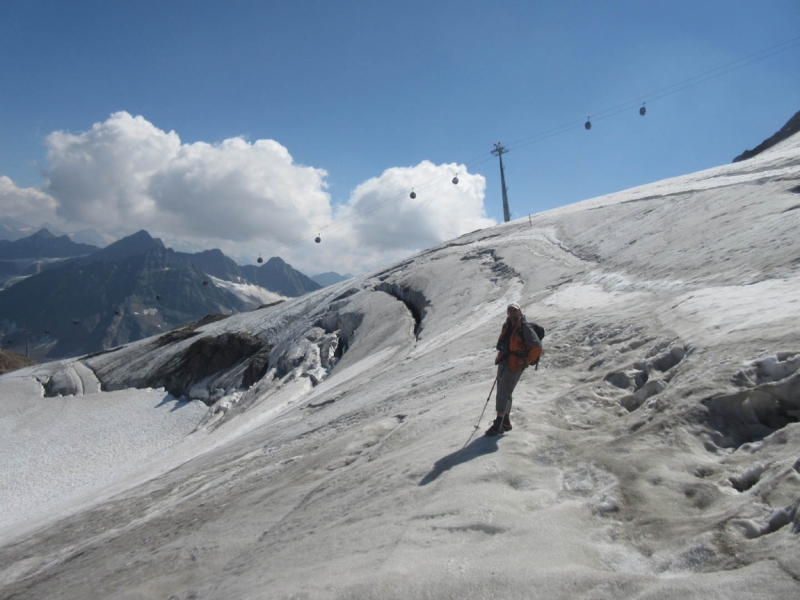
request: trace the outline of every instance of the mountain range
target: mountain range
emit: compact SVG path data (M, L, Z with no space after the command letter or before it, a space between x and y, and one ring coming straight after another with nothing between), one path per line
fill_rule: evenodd
M39 226L33 226L16 219L9 217L0 217L0 245L4 241L15 241L29 236L42 229L46 229L51 233L57 237L67 235L72 241L101 247L108 245L109 241L114 239L110 236L104 235L92 228L87 228L66 234L51 224L46 222L41 223Z
M14 241L0 240L0 260L7 260L41 258L61 258L87 255L97 252L99 247L92 245L76 243L66 235L56 237L47 229L42 229L27 237Z
M7 285L0 293L0 339L4 348L24 349L37 359L51 359L99 351L167 331L179 325L198 320L211 313L230 314L254 309L264 300L271 301L298 296L321 288L318 284L276 256L261 265L239 265L216 249L194 254L178 252L164 246L162 241L143 230L103 248L73 242L66 236L57 237L44 229L26 238L0 243L0 276ZM239 292L245 286L264 288L259 294Z

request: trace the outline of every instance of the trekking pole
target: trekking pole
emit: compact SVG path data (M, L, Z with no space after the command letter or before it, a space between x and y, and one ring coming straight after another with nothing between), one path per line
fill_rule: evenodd
M478 430L480 426L480 423L485 412L487 406L499 377L499 372L497 376L496 376L491 389L487 398L487 400L484 406L478 422L474 427L475 430Z
M462 448L462 450L467 446L477 430L479 429L481 421L485 412L487 406L499 377L499 373L495 378L493 384L486 401L480 416L478 422L474 427L474 429L467 440Z
M482 412L478 422L474 427L475 431L479 429L480 423L485 412L485 410L488 405L488 403L491 398L492 393L499 379L499 376L504 373L507 365L504 361L502 364L502 368L498 370L498 374L497 374L491 389L488 396Z

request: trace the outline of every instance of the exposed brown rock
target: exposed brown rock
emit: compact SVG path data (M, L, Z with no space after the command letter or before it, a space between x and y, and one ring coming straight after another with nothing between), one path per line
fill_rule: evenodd
M37 364L36 361L12 351L0 350L0 374L4 374L16 370L29 366Z

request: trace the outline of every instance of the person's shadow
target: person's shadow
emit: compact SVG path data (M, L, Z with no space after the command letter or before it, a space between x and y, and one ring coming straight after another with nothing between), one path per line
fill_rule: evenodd
M501 436L495 436L489 437L483 436L476 439L462 448L436 461L432 470L420 481L419 486L423 486L428 484L453 467L483 455L492 453L498 451L498 441Z

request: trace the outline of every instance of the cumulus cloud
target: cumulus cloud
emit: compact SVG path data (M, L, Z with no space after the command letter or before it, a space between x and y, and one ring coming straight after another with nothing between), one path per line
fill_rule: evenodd
M286 148L271 139L252 143L240 138L230 138L216 145L200 142L184 145L176 132L164 132L142 117L119 112L83 133L53 132L46 140L48 150L47 191L59 201L59 214L67 219L106 229L145 229L177 235L245 241L260 237L284 242L328 223L330 219L330 199L325 189L325 171L295 164Z
M350 230L360 245L377 250L420 250L473 230L493 225L494 221L486 217L483 201L485 193L485 179L482 175L469 174L465 166L453 164L435 165L427 160L413 167L387 169L384 173L361 184L354 190L347 204L337 212L336 220ZM460 183L453 185L452 178L457 175ZM411 199L412 189L417 197Z
M328 194L325 169L296 164L286 147L273 140L248 141L237 136L218 143L183 143L176 131L165 132L142 117L119 111L83 133L55 132L46 137L47 161L43 191L16 188L8 178L0 178L0 201L8 205L40 205L42 210L55 208L66 222L124 235L142 228L178 247L218 247L235 258L278 255L311 272L330 270L361 272L473 230L494 224L484 211L485 178L468 172L464 165L423 162L415 166L391 168L357 186L345 203L334 207ZM317 232L323 233L323 245L312 243ZM458 186L450 181L458 173ZM417 198L408 197L413 186Z
M152 225L159 212L155 203L146 193L151 177L166 166L180 148L180 140L175 132L165 133L141 117L133 117L126 112L114 113L106 122L96 124L88 131L77 135L61 131L53 132L46 139L48 167L45 171L47 191L59 200L59 214L68 220L108 228L140 228Z
M361 184L352 192L347 202L337 207L331 225L322 231L322 243L318 246L309 239L297 245L279 249L279 253L291 263L313 274L328 270L357 273L369 271L406 257L413 253L474 230L494 225L494 221L486 217L484 206L485 180L483 176L469 173L464 165L452 164L435 165L427 160L415 166L387 169L384 173ZM459 184L454 185L451 179L458 173ZM416 198L409 198L413 187Z
M200 143L183 146L168 166L151 177L148 194L170 218L172 231L200 234L234 240L264 238L287 241L329 223L331 212L324 170L296 165L286 148L272 140L259 140L251 144L240 138L231 138L216 146Z
M16 218L25 218L31 215L40 216L44 220L54 217L57 204L53 197L35 188L18 188L8 176L0 176L0 215Z

